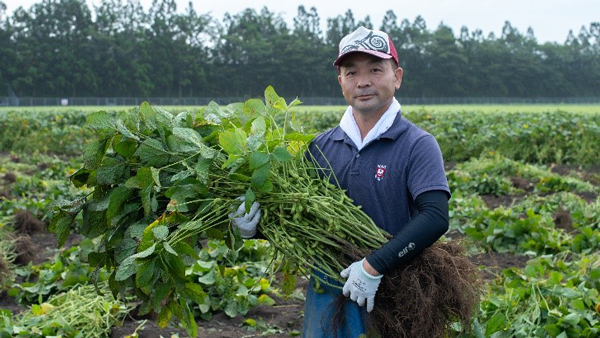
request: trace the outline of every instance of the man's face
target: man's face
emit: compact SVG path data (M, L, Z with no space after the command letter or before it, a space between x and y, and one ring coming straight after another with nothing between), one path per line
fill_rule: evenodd
M364 53L351 53L343 61L340 67L340 73L338 77L338 81L342 89L343 95L348 103L352 106L355 113L371 116L383 115L392 102L395 91L400 88L402 77L402 69L396 66L394 61L383 59Z

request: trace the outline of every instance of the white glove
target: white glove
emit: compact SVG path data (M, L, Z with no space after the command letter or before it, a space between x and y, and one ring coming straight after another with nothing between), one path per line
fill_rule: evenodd
M261 212L259 208L260 204L258 202L254 202L251 207L249 212L245 214L245 196L238 197L242 202L236 211L229 214L229 217L232 221L240 230L241 237L246 238L251 238L255 236L257 231L257 225L259 221L261 216Z
M365 305L365 299L367 304L367 312L373 311L375 294L377 290L383 275L374 276L365 271L363 264L363 260L357 261L353 263L347 268L343 270L340 274L343 278L347 278L343 288L343 294L346 296L350 296L350 299L357 302L359 306Z

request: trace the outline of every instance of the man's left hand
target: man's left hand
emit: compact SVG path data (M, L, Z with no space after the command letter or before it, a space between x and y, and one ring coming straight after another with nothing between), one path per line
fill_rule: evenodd
M364 259L353 263L347 268L343 270L340 274L343 278L347 278L343 288L343 294L350 297L351 300L357 302L359 306L365 305L365 300L367 305L367 312L373 311L375 294L377 290L383 275L374 276L365 271L363 264Z

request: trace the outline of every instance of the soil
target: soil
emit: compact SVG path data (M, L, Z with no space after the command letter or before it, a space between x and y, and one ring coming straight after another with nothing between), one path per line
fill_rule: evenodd
M572 219L571 216L569 212L561 208L559 208L553 216L554 221L556 228L560 228L564 230L568 233L572 233L576 231L578 231L573 227L572 223Z
M260 306L250 309L247 315L244 317L239 316L235 318L231 318L223 313L215 313L210 321L198 320L198 338L222 338L245 337L256 337L261 336L262 330L250 328L242 323L247 318L251 318L257 321L261 319L274 332L268 337L289 337L291 331L301 332L303 302L298 300L285 300L272 295L277 304L273 306ZM150 321L136 320L132 318L126 318L122 326L113 328L111 332L111 338L117 338L124 337L133 333L142 323L143 325L137 332L140 338L148 338L171 337L171 335L176 333L181 337L187 337L185 330L171 326L163 329L159 328L155 321Z
M488 195L481 195L481 197L486 204L489 209L493 209L497 208L501 206L509 207L513 204L517 203L524 198L525 195L522 194L518 195L505 195L497 196L490 194Z
M264 320L263 330L270 329L274 333L268 337L289 337L291 331L301 332L303 301L295 299L283 299L271 293L269 296L277 302L274 306L259 306L251 309L245 317L230 318L223 313L215 313L211 321L198 320L199 338L217 338L256 337L261 336L261 329L255 329L243 324L245 318L251 318L259 322ZM149 338L170 337L175 333L182 337L188 337L184 329L174 327L174 323L163 329L159 328L155 320L145 320L131 316L125 318L121 326L112 327L110 338L119 338L128 336L137 331L140 338ZM37 249L32 252L31 260L33 264L38 265L52 259L58 250L58 242L54 234L42 230L31 235L31 240ZM0 292L0 309L8 309L14 314L28 311L28 307L20 305L11 297L4 292ZM68 248L79 243L83 237L79 235L70 235L67 240L64 247ZM299 278L297 287L304 291L308 282L303 278Z
M6 183L12 183L16 182L16 178L17 179L15 174L11 172L8 172L4 174L3 179Z
M554 164L550 166L551 171L560 175L567 175L571 174L576 176L595 185L600 186L600 165L596 165L589 167L584 168L580 166L574 165L566 165Z
M527 262L530 258L528 256L511 254L512 253L499 253L489 252L472 256L471 257L472 261L480 266L484 266L482 275L486 279L493 279L505 269L513 267L524 268Z
M211 321L197 320L199 338L217 338L260 337L264 330L269 329L274 333L268 337L289 337L291 332L301 332L303 316L303 301L295 299L284 299L272 294L270 295L276 302L275 306L259 306L251 309L245 317L230 318L223 313L215 313ZM110 337L115 338L125 337L136 332L140 338L149 338L170 337L175 334L181 337L187 337L186 331L172 324L162 330L153 319L146 320L137 318L132 314L124 319L122 325L113 327ZM472 261L479 265L485 266L483 273L484 278L488 280L493 279L504 269L511 267L524 267L529 257L504 253L486 253L470 257ZM32 240L39 248L33 260L33 264L39 264L51 259L57 251L57 241L54 235L44 230L31 235ZM3 291L0 295L0 309L8 309L14 314L29 310L17 303ZM243 324L245 318L251 318L257 321L263 320L265 324L261 329L255 329ZM69 247L78 243L83 237L71 235L67 240L65 247ZM299 278L297 287L301 290L305 290L308 282L303 278Z
M481 195L481 197L490 209L494 209L501 206L508 207L519 202L523 199L529 194L533 193L535 186L536 182L529 180L516 176L510 179L512 184L515 188L523 190L525 192L520 194L512 195L502 195L498 196L491 194L485 195Z

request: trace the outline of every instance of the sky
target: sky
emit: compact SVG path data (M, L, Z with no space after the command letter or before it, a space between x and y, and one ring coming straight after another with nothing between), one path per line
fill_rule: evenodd
M342 15L350 8L356 21L363 20L368 14L376 29L380 26L386 11L392 9L398 18L398 24L405 18L412 22L419 14L424 18L429 29L433 30L442 22L453 29L455 36L459 34L461 27L466 26L470 31L481 29L486 37L491 31L499 37L505 21L510 21L511 25L524 34L530 26L539 43L552 42L564 43L571 29L576 35L583 26L589 27L591 22L600 22L600 0L429 0L361 1L355 0L335 1L313 0L262 0L258 1L238 0L205 0L201 1L192 1L197 13L209 13L220 21L225 13L236 14L247 8L252 8L258 11L265 6L271 11L282 16L291 28L299 5L304 5L307 10L313 6L317 9L324 31L326 27L326 19ZM27 8L43 0L0 0L7 5L7 12L11 13L20 6ZM183 11L191 0L176 0L179 11ZM146 10L150 5L152 0L139 0ZM98 4L99 0L86 0L89 5Z

